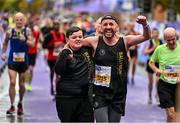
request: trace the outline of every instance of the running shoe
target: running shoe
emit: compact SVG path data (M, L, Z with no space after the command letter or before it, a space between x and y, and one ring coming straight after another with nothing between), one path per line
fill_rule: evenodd
M30 92L31 90L32 92L32 86L28 84L27 83L26 90Z
M15 113L15 107L13 106L11 106L9 110L7 110L6 114L11 115Z
M23 107L21 103L18 103L17 109L18 107L17 112L18 115L23 115Z
M148 104L152 105L150 104L152 104L152 99L148 99Z

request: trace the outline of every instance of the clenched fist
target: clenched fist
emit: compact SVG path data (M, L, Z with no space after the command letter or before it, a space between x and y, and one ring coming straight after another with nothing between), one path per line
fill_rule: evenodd
M148 25L147 24L147 20L145 16L140 15L140 17L139 15L136 19L136 21L138 24L142 24L144 26Z

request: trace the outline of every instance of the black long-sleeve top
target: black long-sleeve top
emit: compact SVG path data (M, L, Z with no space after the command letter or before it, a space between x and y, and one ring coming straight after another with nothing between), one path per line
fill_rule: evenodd
M57 97L70 97L88 96L88 91L89 83L92 79L92 76L93 66L91 49L84 47L81 48L81 49L76 52L73 52L73 58L70 60L67 59L68 54L72 53L69 51L71 50L65 49L60 53L55 65L55 70L56 74L60 75L61 77L59 81L58 80L56 88L57 90Z

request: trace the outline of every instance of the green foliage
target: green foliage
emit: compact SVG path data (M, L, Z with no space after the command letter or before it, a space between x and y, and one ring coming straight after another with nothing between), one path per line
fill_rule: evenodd
M170 9L171 8L175 10L175 12L180 13L180 0L155 0L155 4L161 4L164 9L167 10L165 9Z
M42 8L44 4L44 0L33 0L31 7L31 11L34 12L38 12L41 8L42 10Z
M28 12L29 11L29 7L27 1L25 0L19 0L18 7L19 8L21 12Z
M155 0L155 5L158 4L162 5L163 9L167 9L171 6L169 6L170 4L170 0Z
M0 0L0 11L6 10L13 11L18 8L17 7L18 0Z
M175 0L175 4L174 8L177 13L180 13L180 0Z
M19 11L26 12L37 12L42 9L44 2L44 0L32 0L32 3L30 4L26 1L28 0L0 0L0 11L7 10L11 12Z

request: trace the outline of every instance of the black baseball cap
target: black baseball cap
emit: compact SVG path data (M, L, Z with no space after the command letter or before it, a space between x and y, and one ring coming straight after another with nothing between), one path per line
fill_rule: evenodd
M101 22L101 23L105 20L109 19L114 20L118 25L118 21L114 16L110 15L106 15L102 17Z

